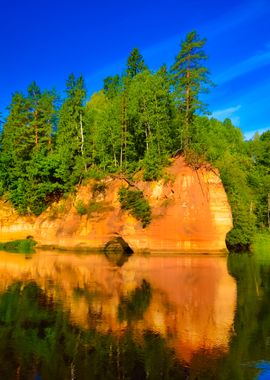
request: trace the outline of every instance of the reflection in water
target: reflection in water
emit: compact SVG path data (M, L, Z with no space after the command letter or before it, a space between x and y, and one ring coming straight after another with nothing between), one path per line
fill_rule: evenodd
M258 266L254 261L229 257L229 274L227 268L227 259L223 257L195 256L174 256L170 257L133 255L121 267L101 254L78 255L69 253L40 252L27 259L23 255L0 254L0 379L35 379L38 375L43 379L202 379L222 379L239 380L254 379L261 372L250 362L265 360L266 330L270 337L269 307L264 295L269 295L270 284L269 267ZM259 334L262 341L257 356L251 357L249 353ZM257 318L261 318L264 331L257 327ZM237 312L235 316L237 296Z
M258 362L255 367L261 370L263 370L262 371L257 378L257 380L269 380L270 378L270 363L268 362Z
M166 338L169 344L178 354L179 358L189 362L193 352L199 349L227 349L233 320L236 300L236 285L232 277L228 274L226 261L224 257L191 256L159 257L132 256L122 267L113 266L102 254L87 255L57 254L48 252L34 255L31 260L26 260L22 257L3 253L0 257L0 291L4 291L15 281L34 281L53 301L62 303L70 315L71 321L84 328L96 327L98 331L105 333L111 330L120 335L132 320L134 333L139 336L146 330L153 330Z
M253 380L258 378L263 372L256 363L260 363L263 361L269 361L270 357L270 306L269 302L270 298L270 254L263 259L263 255L258 252L256 256L244 255L230 255L228 261L228 268L230 272L237 280L237 311L234 322L234 333L230 345L230 355L226 358L228 367L230 365L231 379Z
M126 321L139 320L143 319L144 314L149 306L151 298L151 286L147 281L143 280L141 286L136 288L126 297L121 297L120 302L118 306L118 320L121 321L128 320Z
M126 253L120 252L109 252L105 253L106 258L115 265L120 267L124 265L128 260L130 255Z

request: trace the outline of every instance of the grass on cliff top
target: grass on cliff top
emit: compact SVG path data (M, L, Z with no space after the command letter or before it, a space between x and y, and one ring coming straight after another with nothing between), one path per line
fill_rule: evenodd
M0 243L0 250L12 253L23 253L25 254L30 253L34 253L34 248L37 243L31 238L26 238L28 239L17 240L6 242Z

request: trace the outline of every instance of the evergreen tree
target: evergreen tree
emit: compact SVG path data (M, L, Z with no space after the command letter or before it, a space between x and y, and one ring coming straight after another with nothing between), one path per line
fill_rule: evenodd
M1 145L1 163L2 169L1 174L1 178L4 188L9 189L16 187L16 183L18 178L25 175L31 157L31 153L34 146L34 138L29 127L31 120L30 104L29 99L22 94L17 92L13 95L11 104L9 107L9 114L6 121L3 126L3 129Z
M143 57L140 53L138 48L134 48L130 54L127 61L127 68L126 70L128 78L132 79L133 78L138 74L142 72L147 68L144 61Z
M39 87L37 86L36 81L32 82L28 88L28 97L30 101L31 105L31 120L32 118L31 127L33 128L35 137L35 144L37 147L39 140L39 114L40 112L39 107L39 103L41 96L41 91Z
M112 98L118 94L120 90L121 84L121 80L119 75L117 74L118 75L106 77L104 80L104 84L103 89L105 94L110 98Z
M38 214L46 207L48 198L52 196L58 188L54 176L54 163L49 154L51 150L51 141L53 124L56 113L54 106L55 94L47 92L42 93L34 81L28 89L28 96L18 93L13 96L9 115L5 124L2 136L1 157L1 192L8 191L10 200L20 213L24 213L29 211Z
M43 211L52 200L58 199L61 193L61 187L55 175L55 173L57 162L54 158L53 145L52 139L56 126L57 114L56 103L57 97L54 91L46 91L44 92L40 92L38 99L34 104L32 115L32 120L30 127L34 126L33 130L35 137L35 145L31 157L31 161L27 169L29 185L29 199L28 206L31 211L38 215Z
M30 102L31 106L31 122L29 127L33 129L33 133L35 137L35 148L39 149L45 146L45 148L51 150L52 148L52 139L53 131L56 127L57 113L56 106L57 96L55 91L47 91L41 92L40 88L37 86L36 82L32 82L28 89L28 98Z
M78 182L86 168L85 146L84 145L85 140L84 119L84 104L86 96L86 92L83 78L81 75L76 79L72 73L67 80L66 89L67 97L60 110L59 116L58 131L56 141L56 155L55 157L58 162L58 166L56 174L66 189L70 189L70 187Z
M209 70L204 66L204 62L207 58L207 56L203 50L206 40L200 38L197 32L193 31L188 33L185 39L181 44L181 49L176 57L175 62L171 69L171 75L175 98L177 104L181 115L182 129L182 147L186 152L192 137L192 130L194 126L194 116L197 111L205 112L205 105L199 98L200 94L208 91L208 86L212 83L209 79Z

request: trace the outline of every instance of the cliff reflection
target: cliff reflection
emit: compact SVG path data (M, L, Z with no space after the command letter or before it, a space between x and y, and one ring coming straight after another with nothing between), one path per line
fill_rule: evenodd
M94 328L101 333L113 332L117 336L121 336L129 328L137 342L145 335L145 331L151 331L159 334L166 339L168 345L176 352L179 359L186 362L190 362L194 353L203 350L227 351L233 322L236 302L236 283L227 270L226 257L194 256L180 256L166 257L152 256L146 257L134 255L120 267L116 265L101 254L80 255L69 253L58 253L53 252L40 252L27 259L22 255L0 253L0 292L4 293L14 282L26 283L35 282L54 303L60 303L69 314L71 322L84 329Z

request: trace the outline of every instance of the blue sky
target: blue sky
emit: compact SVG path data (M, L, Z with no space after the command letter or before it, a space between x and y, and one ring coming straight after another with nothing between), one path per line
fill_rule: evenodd
M148 66L154 70L164 63L170 66L179 50L179 44L188 32L195 29L201 36L207 38L205 49L209 57L208 64L212 79L217 85L206 98L213 116L222 120L229 116L235 124L241 128L247 137L251 137L255 131L261 131L270 128L270 2L266 0L239 1L235 0L206 1L200 0L159 0L115 1L100 0L95 2L88 0L65 1L55 0L0 0L0 38L1 46L0 69L0 111L5 114L5 109L11 101L11 94L16 91L24 91L34 79L44 89L56 88L59 92L63 91L68 73L82 74L85 78L89 95L102 87L103 79L107 76L122 72L129 54L134 47L139 48Z

